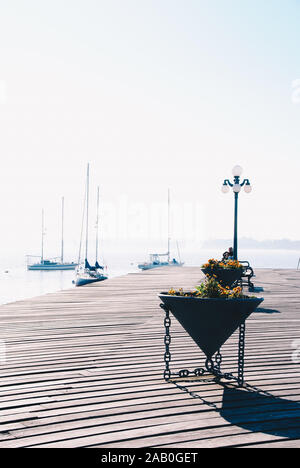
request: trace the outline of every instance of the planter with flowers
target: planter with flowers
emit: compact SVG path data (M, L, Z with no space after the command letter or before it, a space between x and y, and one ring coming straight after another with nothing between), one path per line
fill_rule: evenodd
M177 291L172 289L167 293L161 293L159 296L162 302L162 306L165 310L167 315L167 331L169 331L170 321L169 313L171 313L178 321L206 356L206 369L215 374L216 370L213 360L214 355L219 352L222 346L232 335L238 328L244 325L246 320L255 310L263 300L263 298L244 296L241 286L231 289L220 284L215 277L211 276L206 278L204 282L193 291L186 292L182 290ZM180 371L179 376L182 377L189 375L189 371ZM166 380L170 380L171 372L167 372L165 375ZM199 376L199 369L195 369L194 374ZM169 354L168 346L165 354ZM166 337L167 342L169 347L169 339ZM169 371L169 363L166 369ZM204 372L202 368L200 375Z
M201 267L203 273L207 276L214 276L221 285L225 287L229 286L230 288L238 282L241 278L243 271L243 265L236 260L229 260L226 262L219 261L214 259L211 259Z

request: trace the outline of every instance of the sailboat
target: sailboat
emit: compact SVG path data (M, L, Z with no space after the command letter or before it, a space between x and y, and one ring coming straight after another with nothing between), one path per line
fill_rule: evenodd
M150 254L150 261L138 265L138 268L144 271L156 268L163 267L181 267L185 264L181 260L180 256L179 247L177 241L178 256L178 260L174 257L171 261L170 250L171 239L170 230L170 188L168 191L168 248L167 252L162 254L156 253Z
M69 263L64 261L64 197L62 197L62 220L61 243L61 256L50 259L44 259L44 240L45 232L44 213L44 209L42 209L42 232L41 239L42 237L41 248L41 256L27 256L27 269L30 270L45 271L68 270L75 270L77 264L73 262ZM41 260L36 262L31 263L30 260L32 258L38 258Z
M84 264L80 265L81 246L82 236L81 237L79 253L79 260L78 262L79 266L77 269L75 283L76 286L81 286L96 282L102 281L108 279L103 273L104 267L99 264L98 259L99 230L99 202L100 198L99 191L99 186L97 189L97 208L96 231L96 254L95 265L91 266L88 261L88 248L89 226L89 163L87 169L87 173L86 188L85 207L83 215L83 221L84 219L85 209L86 211L86 236L85 253L85 257Z

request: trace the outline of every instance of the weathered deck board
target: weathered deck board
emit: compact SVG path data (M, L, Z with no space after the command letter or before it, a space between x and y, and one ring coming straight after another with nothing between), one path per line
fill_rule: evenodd
M203 274L196 268L156 270L109 280L105 282L22 301L0 307L1 338L6 341L8 362L0 367L0 447L245 447L300 447L300 365L292 360L293 342L300 339L300 272L288 270L258 270L255 284L264 286L265 301L258 312L252 316L247 325L246 378L248 383L270 393L272 397L210 382L190 383L185 386L202 396L202 400L197 400L162 380L163 362L163 312L159 307L158 292L174 287L190 288L197 284ZM172 367L177 368L187 367L194 368L203 362L203 357L192 341L174 320L172 324ZM223 348L225 370L236 370L237 334Z

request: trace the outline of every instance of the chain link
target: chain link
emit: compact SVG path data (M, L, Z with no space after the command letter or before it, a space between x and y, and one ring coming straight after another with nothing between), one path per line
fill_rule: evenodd
M171 376L170 366L171 358L170 348L171 340L170 332L171 322L169 309L163 304L160 304L161 307L165 312L166 313L164 321L165 333L164 340L165 348L164 361L165 363L164 378L166 381L170 380Z
M245 337L246 325L244 322L240 327L239 341L238 348L238 382L239 386L243 386L244 384L244 361L245 341Z
M217 371L220 372L221 372L222 355L221 354L219 349L215 357L215 366Z
M215 367L212 359L207 359L205 365L206 368L208 372L209 372L213 373L215 369Z
M203 376L205 373L205 369L201 368L198 368L194 370L194 372L195 376L200 377L198 376Z

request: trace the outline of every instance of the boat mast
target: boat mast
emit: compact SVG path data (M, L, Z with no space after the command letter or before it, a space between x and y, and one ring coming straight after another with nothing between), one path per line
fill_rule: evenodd
M61 263L65 262L64 261L64 197L62 197L62 224L61 241Z
M181 258L179 246L178 240L176 243L177 243L177 247L178 255L179 262L181 265Z
M97 188L97 210L96 227L96 263L98 260L98 251L99 233L99 185Z
M89 163L87 166L87 176L86 195L86 217L86 241L85 258L87 262L88 254L88 230L89 212Z
M168 189L168 262L170 262L170 189Z
M41 259L41 263L43 263L44 259L44 209L42 209L42 242Z

